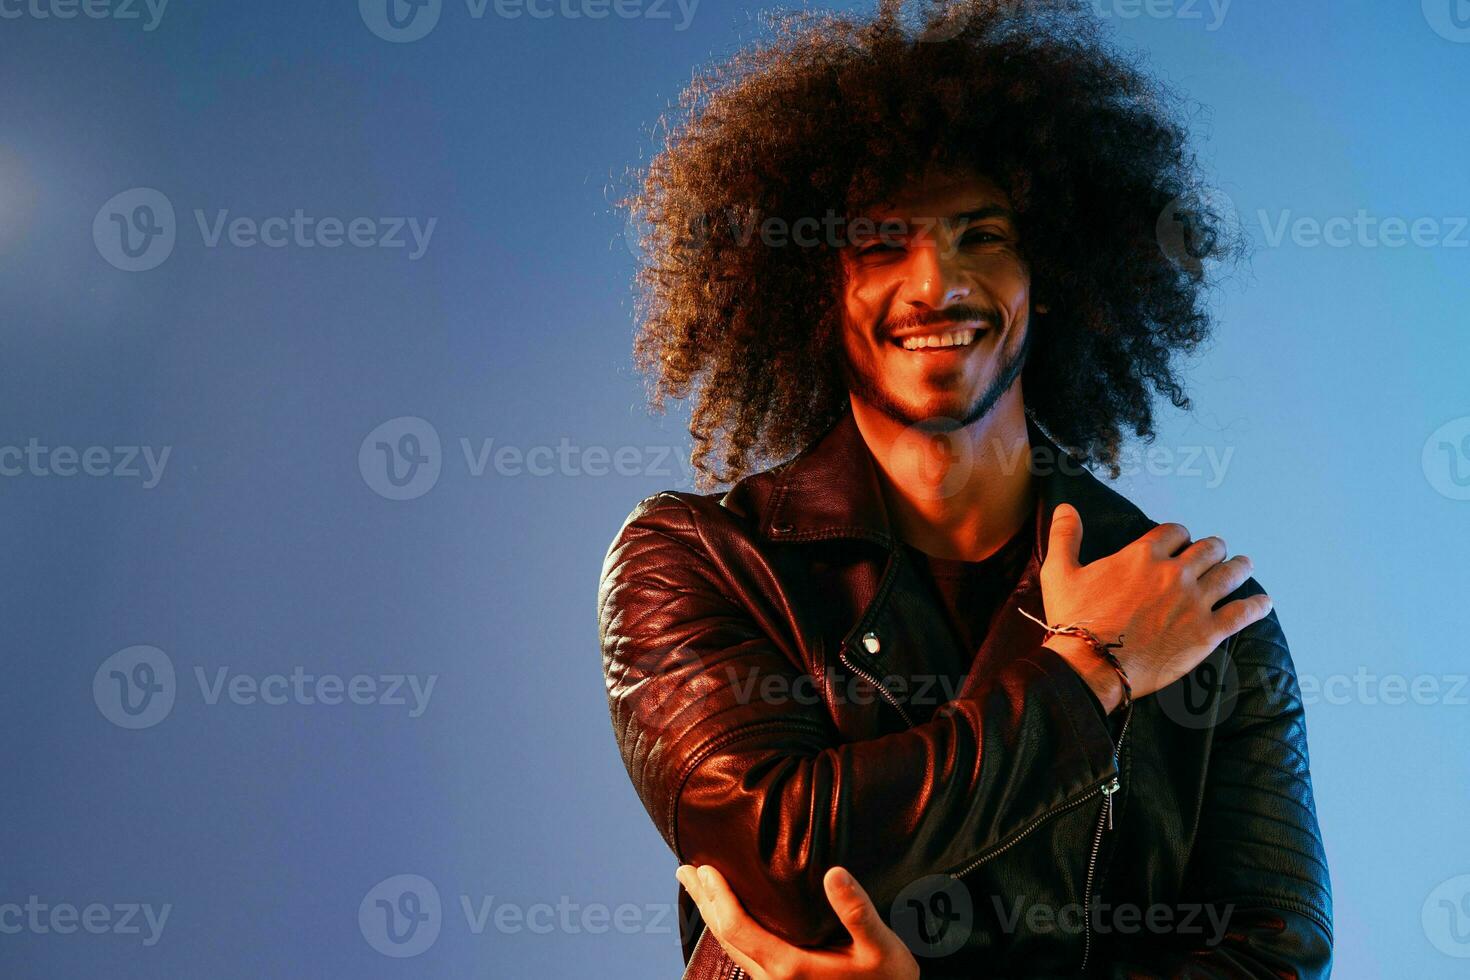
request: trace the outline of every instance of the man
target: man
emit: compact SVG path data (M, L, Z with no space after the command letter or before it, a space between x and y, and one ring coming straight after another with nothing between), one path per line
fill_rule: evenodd
M884 2L871 22L805 15L695 82L686 110L631 203L649 227L638 355L656 377L655 397L694 395L695 461L708 482L734 483L726 494L661 493L638 504L609 549L598 599L613 728L635 788L680 863L688 976L713 977L1113 976L1326 977L1331 962L1331 891L1311 792L1302 704L1281 627L1246 558L1176 524L1155 524L1080 464L1115 466L1123 427L1151 436L1153 392L1187 406L1172 360L1208 336L1203 269L1232 248L1218 215L1191 212L1182 256L1160 248L1156 218L1195 178L1183 128L1166 114L1158 89L1100 42L1084 5L975 2L942 4L924 34L905 31L898 2ZM787 461L750 474L757 458Z

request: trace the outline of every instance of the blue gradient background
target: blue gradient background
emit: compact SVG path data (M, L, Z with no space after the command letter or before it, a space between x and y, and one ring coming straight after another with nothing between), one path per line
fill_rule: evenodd
M139 21L0 19L0 445L172 446L163 481L27 475L0 478L1 689L0 901L172 903L162 941L144 949L139 936L0 934L0 972L7 977L670 977L680 968L673 923L644 909L673 900L675 864L632 791L608 725L593 607L600 561L623 516L646 493L688 484L683 417L650 418L629 360L631 255L611 199L625 168L647 158L655 122L693 68L756 34L759 3L705 0L682 32L674 19L473 18L454 0L427 38L395 45L372 35L353 3L172 3L153 32ZM1469 45L1438 34L1418 3L1235 0L1214 30L1209 6L1171 6L1192 16L1132 16L1122 2L1100 6L1119 38L1205 107L1195 120L1204 155L1261 248L1219 297L1219 341L1189 369L1196 410L1164 413L1158 446L1233 452L1224 477L1138 471L1118 484L1155 518L1178 520L1252 555L1305 675L1464 676L1470 501L1455 498L1453 476L1470 458L1420 454L1436 428L1470 416L1466 232L1459 247L1268 246L1258 216L1448 218L1470 215ZM1309 703L1313 777L1336 896L1337 976L1453 977L1470 964L1437 949L1420 913L1433 888L1470 870L1467 690L1457 704ZM438 218L427 254L411 262L403 250L204 247L193 209L259 217L291 214ZM428 710L411 719L405 706L207 704L192 672L288 673L297 665L313 673L439 675ZM93 217L113 194L138 186L160 189L178 211L178 244L162 266L130 274L105 262L91 236ZM110 724L90 694L103 660L136 643L163 649L179 672L177 704L161 724L134 732ZM410 960L379 955L357 927L358 904L379 881L401 873L428 877L445 901L439 940ZM443 441L441 477L425 496L396 502L374 492L358 467L359 445L378 424L403 415L429 419ZM637 448L639 476L471 474L459 444ZM639 906L642 931L470 929L458 897L477 905Z

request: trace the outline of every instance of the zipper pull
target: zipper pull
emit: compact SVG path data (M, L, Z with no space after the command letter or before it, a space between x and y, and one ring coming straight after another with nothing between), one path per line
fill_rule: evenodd
M1113 814L1112 795L1120 789L1120 781L1115 777L1111 782L1102 788L1105 798L1106 826L1108 831L1113 831Z

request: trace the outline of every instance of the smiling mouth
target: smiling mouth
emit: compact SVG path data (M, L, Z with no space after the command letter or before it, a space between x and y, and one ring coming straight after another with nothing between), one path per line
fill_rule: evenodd
M890 342L895 346L906 351L954 350L971 346L984 331L974 328L960 328L950 331L920 335L912 335L900 338L893 338Z

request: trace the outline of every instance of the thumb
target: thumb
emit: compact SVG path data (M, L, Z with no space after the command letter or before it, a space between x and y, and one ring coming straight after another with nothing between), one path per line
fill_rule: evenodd
M852 937L855 946L885 948L899 939L882 920L867 893L851 874L841 867L830 868L824 878L824 887L829 902L839 919Z
M1078 567L1080 548L1083 532L1081 517L1077 510L1071 504L1061 503L1055 509L1051 520L1046 562L1057 561L1064 570Z

